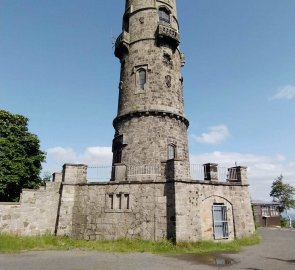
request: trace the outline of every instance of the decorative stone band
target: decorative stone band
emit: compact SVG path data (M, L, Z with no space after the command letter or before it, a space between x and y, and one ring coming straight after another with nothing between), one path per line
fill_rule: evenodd
M128 120L135 117L152 116L156 116L173 118L178 120L182 122L188 127L189 127L189 122L185 117L171 112L161 111L152 110L150 111L136 111L128 113L127 114L116 117L113 121L113 124L114 128L116 127L117 123L123 121Z

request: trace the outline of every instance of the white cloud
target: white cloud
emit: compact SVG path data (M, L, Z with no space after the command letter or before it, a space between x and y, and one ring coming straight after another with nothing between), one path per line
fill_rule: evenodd
M112 151L111 147L103 147L101 146L89 147L85 149L84 153L80 154L76 152L71 148L62 147L58 146L53 148L47 149L47 163L43 167L50 171L57 171L61 170L62 165L66 163L76 163L85 164L90 166L99 165L110 165L112 161Z
M212 126L207 129L210 130L206 133L202 133L200 136L192 135L193 139L200 143L213 144L211 145L217 144L227 139L230 135L229 131L226 125L218 125L216 126Z
M248 176L250 187L250 192L253 199L261 199L270 200L269 195L270 190L273 180L281 174L283 175L285 182L295 186L295 161L288 161L284 156L280 154L273 156L262 155L248 154L244 154L233 152L213 152L209 153L205 153L196 155L192 154L190 158L191 163L196 164L202 164L210 162L214 163L218 163L220 166L229 167L235 166L235 164L248 167Z
M51 157L56 161L62 161L66 160L68 162L73 162L76 160L77 156L77 155L73 149L71 148L66 148L58 146L53 148L47 149L47 156Z
M269 100L284 99L290 100L295 99L295 86L293 85L288 85L283 87L282 87L278 89L276 94L269 98L271 99Z
M250 154L245 154L234 152L215 152L196 154L192 154L189 161L193 164L202 164L210 162L218 164L223 167L230 167L237 165L248 166L248 176L250 187L250 193L252 198L255 199L270 200L269 195L270 190L273 180L281 174L283 174L285 182L295 186L295 161L288 160L283 155L279 154L274 156ZM111 147L106 147L98 146L86 148L83 153L78 153L71 148L62 147L58 146L47 150L47 163L43 166L45 171L61 171L63 163L81 163L91 166L106 165L110 165L112 160L112 154Z

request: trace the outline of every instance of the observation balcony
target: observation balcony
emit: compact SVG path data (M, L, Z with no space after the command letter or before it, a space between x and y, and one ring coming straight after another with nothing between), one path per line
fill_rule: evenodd
M180 43L180 39L178 31L169 25L159 24L157 29L156 36L157 39L160 44L164 43L172 45L173 49L176 49Z
M125 31L123 31L118 37L116 40L115 45L115 50L114 52L115 56L119 58L120 59L122 58L124 54L128 54L129 52L130 34Z

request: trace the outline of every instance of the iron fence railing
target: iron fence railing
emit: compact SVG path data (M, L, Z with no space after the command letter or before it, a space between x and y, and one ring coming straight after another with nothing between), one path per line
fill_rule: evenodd
M161 165L157 164L148 164L146 165L131 165L127 166L127 176L145 175L161 176Z
M201 180L208 179L208 177L213 173L209 171L207 166L206 166L199 164L190 164L190 174L192 179L195 180ZM218 166L217 168L216 177L219 181L236 181L238 180L237 173L237 169L233 167L234 168L230 168Z
M229 181L238 181L237 169L234 167L230 168L218 166L216 172L209 171L210 169L206 166L199 164L190 164L189 171L190 169L190 175L192 180L199 180L204 181L202 180L208 179L214 175L215 179L222 182ZM136 176L161 176L164 171L162 167L161 169L161 164L147 164L143 165L126 165L126 174L127 178L133 178ZM89 166L87 172L87 180L91 182L100 181L108 181L111 179L114 166L107 165L105 166Z
M87 170L87 180L91 182L98 181L108 181L111 179L112 169L113 166L108 165L106 166L89 166Z

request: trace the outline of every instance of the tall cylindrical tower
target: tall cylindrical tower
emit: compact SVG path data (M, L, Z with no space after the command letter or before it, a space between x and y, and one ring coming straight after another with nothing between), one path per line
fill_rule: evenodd
M113 121L115 132L113 143L113 165L124 164L128 166L160 164L168 160L180 160L185 163L189 163L187 136L187 130L189 123L184 114L183 89L183 81L180 68L184 65L184 56L179 49L179 26L176 9L176 0L126 0L125 12L123 16L123 23L122 32L115 42L115 55L120 59L121 67L119 89L119 97L117 117Z

